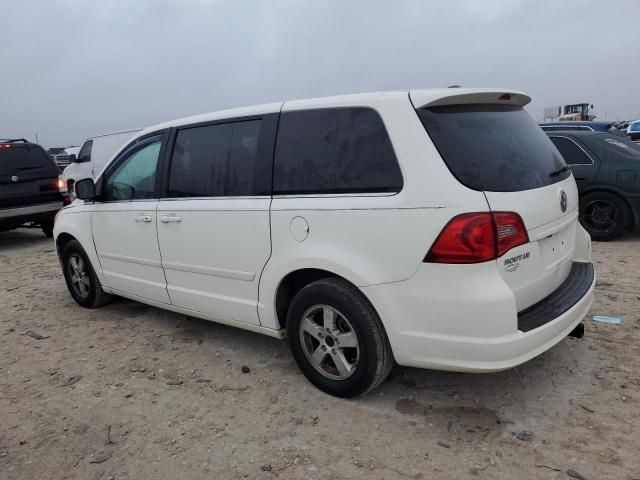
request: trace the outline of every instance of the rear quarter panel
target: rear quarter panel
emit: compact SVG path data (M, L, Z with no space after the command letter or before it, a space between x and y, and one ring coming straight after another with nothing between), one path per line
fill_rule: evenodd
M300 196L275 196L272 201L271 214L272 253L261 277L258 305L261 325L271 328L280 328L275 312L276 292L283 278L292 271L307 268L327 270L348 280L359 287L406 280L416 273L431 245L444 226L454 216L465 211L487 211L488 207L483 194L466 188L455 180L445 165L421 124L406 93L390 93L362 101L355 95L351 101L341 99L333 105L331 99L324 99L320 102L291 102L284 105L283 111L299 109L339 106L361 106L373 108L381 115L397 156L404 182L404 188L397 194ZM291 233L291 222L296 217L303 217L309 228L307 239L297 241Z

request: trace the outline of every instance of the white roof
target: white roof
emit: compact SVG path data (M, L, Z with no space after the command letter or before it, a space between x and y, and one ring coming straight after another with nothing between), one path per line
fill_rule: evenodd
M365 103L387 97L396 97L409 95L416 107L466 103L502 103L523 106L530 102L530 97L521 92L509 89L467 88L441 88L439 89L428 89L376 92L294 100L225 110L186 117L161 123L148 128L140 132L140 136L162 129L229 118L276 113L280 111L286 103L286 109L315 108L343 103L352 105L358 102Z

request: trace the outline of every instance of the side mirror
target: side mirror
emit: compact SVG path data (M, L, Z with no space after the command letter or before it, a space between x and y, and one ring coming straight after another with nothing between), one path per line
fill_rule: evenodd
M74 186L76 196L80 199L85 200L92 200L96 198L96 190L95 185L93 179L89 178L85 178L76 182Z

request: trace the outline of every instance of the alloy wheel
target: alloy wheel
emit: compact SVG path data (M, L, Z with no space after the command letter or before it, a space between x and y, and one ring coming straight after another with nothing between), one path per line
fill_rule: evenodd
M76 294L83 298L89 297L90 289L90 279L86 264L83 258L79 254L75 253L69 257L68 264L68 270L72 286Z
M343 380L349 377L355 372L360 356L359 342L356 332L346 317L332 306L320 304L310 307L303 315L299 329L300 341L306 357L314 368L325 377L335 380Z

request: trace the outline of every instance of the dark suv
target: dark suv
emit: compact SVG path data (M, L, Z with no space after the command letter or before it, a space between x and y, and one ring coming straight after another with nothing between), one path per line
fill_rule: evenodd
M55 163L40 145L35 144L23 139L0 140L0 231L9 230L23 226L30 227L40 227L48 238L52 236L54 217L63 204L63 197L59 187L59 172Z
M547 134L558 149L573 172L580 193L580 221L594 240L611 240L619 236L627 230L640 225L640 146L631 142L627 139L612 134L587 131L546 131Z

